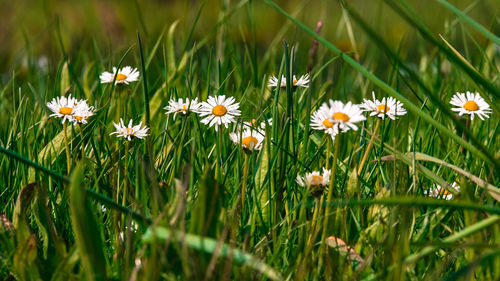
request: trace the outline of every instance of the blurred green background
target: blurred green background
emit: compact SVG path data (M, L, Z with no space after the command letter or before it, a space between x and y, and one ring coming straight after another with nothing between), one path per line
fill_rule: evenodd
M106 57L137 43L136 31L140 32L146 44L153 44L163 29L175 21L179 20L178 33L180 37L186 36L192 28L199 12L199 20L193 30L191 44L204 37L215 42L218 33L226 40L237 42L252 42L254 33L258 56L262 56L270 46L278 47L277 51L281 52L282 44L270 44L285 38L292 43L310 44L312 40L262 1L235 1L223 0L189 1L118 0L114 1L101 0L97 1L73 0L64 1L50 0L18 0L14 1L1 1L0 10L1 23L0 28L0 68L5 80L12 75L12 71L24 63L28 57L32 57L42 64L59 62L63 56L61 51L58 33L60 32L64 46L70 58L83 48L91 48L94 40ZM276 1L280 6L311 27L315 27L319 20L323 21L322 35L346 51L351 48L339 1L311 0L313 1ZM378 32L394 45L398 44L404 35L403 52L411 52L416 48L421 48L414 37L418 35L397 15L381 1L346 1L359 12ZM456 17L436 1L425 1L418 0L408 2L435 34L443 32L451 25L456 25L455 47L460 48L459 35L463 32L474 32L468 29L464 31L457 23ZM481 24L499 35L500 25L496 17L500 10L499 0L475 1L461 0L452 2L458 8L465 11ZM370 47L370 43L353 23L353 35L359 43L358 49L361 54ZM473 36L480 42L484 41L483 36ZM218 25L225 17L228 24ZM298 49L306 52L309 46ZM182 42L187 38L178 38ZM220 33L221 25L224 30Z

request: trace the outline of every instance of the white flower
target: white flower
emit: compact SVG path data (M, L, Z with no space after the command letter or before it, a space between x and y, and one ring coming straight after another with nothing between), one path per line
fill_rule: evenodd
M76 107L78 106L79 102L76 98L71 97L71 93L67 98L63 96L55 98L50 102L46 104L49 109L54 113L50 115L50 117L55 116L61 118L63 124L66 120L72 122L75 120L73 115Z
M223 95L219 96L209 96L207 101L202 103L198 111L201 117L206 117L201 120L202 123L211 126L215 126L216 132L220 125L225 125L226 129L228 126L228 124L236 122L235 116L240 116L239 103L235 102L235 99L232 97L227 98Z
M358 128L355 123L366 120L366 118L363 114L362 110L360 109L358 105L353 104L349 102L345 104L343 102L330 100L330 105L329 109L331 114L329 117L331 122L342 132L346 132L350 129L357 130Z
M115 78L115 74L116 76L115 85L118 84L123 83L128 85L131 82L137 81L139 78L139 72L137 68L133 68L129 66L127 66L122 68L117 71L117 67L113 67L113 71L112 73L108 72L103 72L100 76L101 83L112 83Z
M310 75L306 74L301 76L297 81L297 79L295 75L293 75L293 80L292 82L294 87L300 87L309 88L308 84L310 81L309 76ZM269 80L268 87L276 87L278 86L278 78L274 76L272 76ZM283 74L281 77L280 85L279 85L282 89L286 87L286 78Z
M139 123L139 125L133 126L132 122L134 121L131 119L128 124L128 126L124 125L123 119L120 118L120 120L119 124L113 123L116 129L116 131L111 133L110 135L117 134L117 137L123 137L127 139L129 141L131 141L131 137L134 137L142 139L149 134L147 133L149 129L147 126L141 128L142 124L142 122Z
M473 120L476 114L481 120L484 120L484 117L489 118L488 114L492 112L489 105L485 101L478 93L472 93L467 90L466 94L457 92L452 98L450 102L451 105L457 106L457 108L450 109L457 112L461 116L465 114L471 114L471 120Z
M304 187L308 187L310 191L313 196L320 196L323 192L324 187L328 186L330 182L330 170L323 168L323 175L318 171L314 171L310 173L306 173L304 177L297 175L296 181L299 185Z
M334 123L330 121L331 117L333 113L330 109L326 103L324 103L319 109L312 114L311 119L311 127L316 130L320 130L323 131L328 134L334 139L336 134L340 131L339 130L338 126L334 126Z
M373 100L364 99L364 102L359 107L365 111L369 111L371 116L376 116L383 119L387 116L395 121L396 116L401 116L407 113L403 106L401 102L392 97L384 98L380 101L375 98L375 94L376 93L372 92Z
M424 190L424 195L427 195L431 197L440 198L448 200L452 199L453 195L453 194L444 188L439 185L438 184L436 188L432 188L428 190ZM460 188L456 182L453 182L451 186L456 192L459 192Z
M259 150L262 148L262 144L264 140L264 132L260 129L256 128L256 129L247 128L242 131L230 133L230 137L233 142L237 144L241 144L243 148L250 150Z
M169 105L163 109L167 110L166 114L169 114L174 113L174 119L177 114L177 113L181 113L185 115L190 112L192 112L197 113L201 105L196 98L194 100L190 100L187 97L185 102L182 98L179 98L176 102L174 98L169 101Z
M249 122L243 122L243 128L256 128L265 129L266 125L266 122L260 122L259 126L258 124L257 126L257 120L255 119L253 119ZM271 119L267 119L267 124L270 126L272 126L272 119L270 118Z
M86 100L80 100L75 108L73 114L74 120L75 121L73 122L86 124L89 117L94 115L94 107L88 105Z

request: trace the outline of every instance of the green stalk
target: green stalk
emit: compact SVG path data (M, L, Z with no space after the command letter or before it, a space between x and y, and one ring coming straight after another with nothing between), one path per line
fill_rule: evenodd
M358 169L358 176L361 174L362 170L367 159L370 151L373 145L373 140L374 142L375 137L378 132L381 122L381 118L378 118L374 130L370 139L370 141L362 159Z
M250 163L250 153L245 153L244 165L242 182L241 195L241 204L242 212L244 211L245 205L246 186L248 174Z
M69 145L67 134L67 122L64 122L63 125L64 134L65 148L66 152L67 168L68 174L70 174L71 166L70 154Z
M125 206L126 206L126 199L128 191L128 172L129 160L128 162L129 156L129 147L130 143L128 140L125 144L125 157L124 176L123 178L124 180L123 194L122 201L122 205ZM125 215L126 214L122 213L122 217L123 225L125 225Z
M216 147L216 173L217 179L218 181L222 181L222 171L221 173L222 165L222 154L221 156L222 150L222 131L223 129L221 125L220 127L217 131L218 135L218 141Z
M325 209L324 214L323 226L321 238L321 243L319 258L319 269L322 265L322 258L326 245L324 242L328 231L328 219L329 219L328 215L330 212L331 206L330 206L332 199L333 195L334 183L337 165L337 161L340 148L341 139L341 134L338 134L335 140L334 155L332 165L330 177L329 187Z
M80 123L78 123L79 131L81 139L81 156L83 160L85 156L85 147L83 139L84 139L83 135L83 131L82 126Z

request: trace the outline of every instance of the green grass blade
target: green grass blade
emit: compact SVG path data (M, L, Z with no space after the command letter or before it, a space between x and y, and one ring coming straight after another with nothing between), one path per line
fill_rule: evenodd
M218 240L211 238L190 234L183 233L179 231L173 231L163 227L152 227L147 230L143 237L143 242L147 243L151 243L155 241L167 241L172 239L178 242L185 242L189 247L212 255L218 249ZM236 262L246 265L258 271L272 280L282 280L281 275L274 269L252 255L241 250L230 246L224 243L221 248L219 254L220 257L227 257L231 256Z
M466 22L479 32L496 44L500 46L500 37L497 36L489 31L473 19L460 10L458 9L450 3L445 0L436 0L457 15L460 18Z
M104 253L103 243L101 237L101 229L97 222L94 214L87 200L86 188L84 186L84 167L83 162L78 163L71 176L71 183L69 191L71 222L75 237L77 247L78 247L85 278L87 280L106 280L106 261Z

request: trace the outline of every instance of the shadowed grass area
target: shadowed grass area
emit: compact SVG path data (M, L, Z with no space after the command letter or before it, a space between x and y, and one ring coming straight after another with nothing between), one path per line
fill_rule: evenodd
M0 276L5 280L500 280L500 124L498 100L500 93L499 7L495 1L271 1L46 1L1 3L0 58ZM408 112L404 115L381 119L364 112L356 124L352 112L327 111L331 115L319 123L311 116L331 100L359 104L373 95L378 99L394 96ZM478 91L491 110L487 118L459 116L450 103L454 94ZM198 108L196 102L208 101L214 96L234 97L241 115L226 102L223 107ZM234 116L234 122L217 130L205 120L206 115ZM47 103L55 98L70 95L78 100L51 111ZM102 74L129 65L140 73L136 80L131 73ZM191 102L164 113L180 98ZM81 99L95 114L83 116ZM276 80L277 87L269 86L271 76L284 78ZM341 129L351 120L357 129ZM390 110L386 102L375 109ZM337 133L333 139L327 132L329 128ZM61 117L74 118L62 124Z

